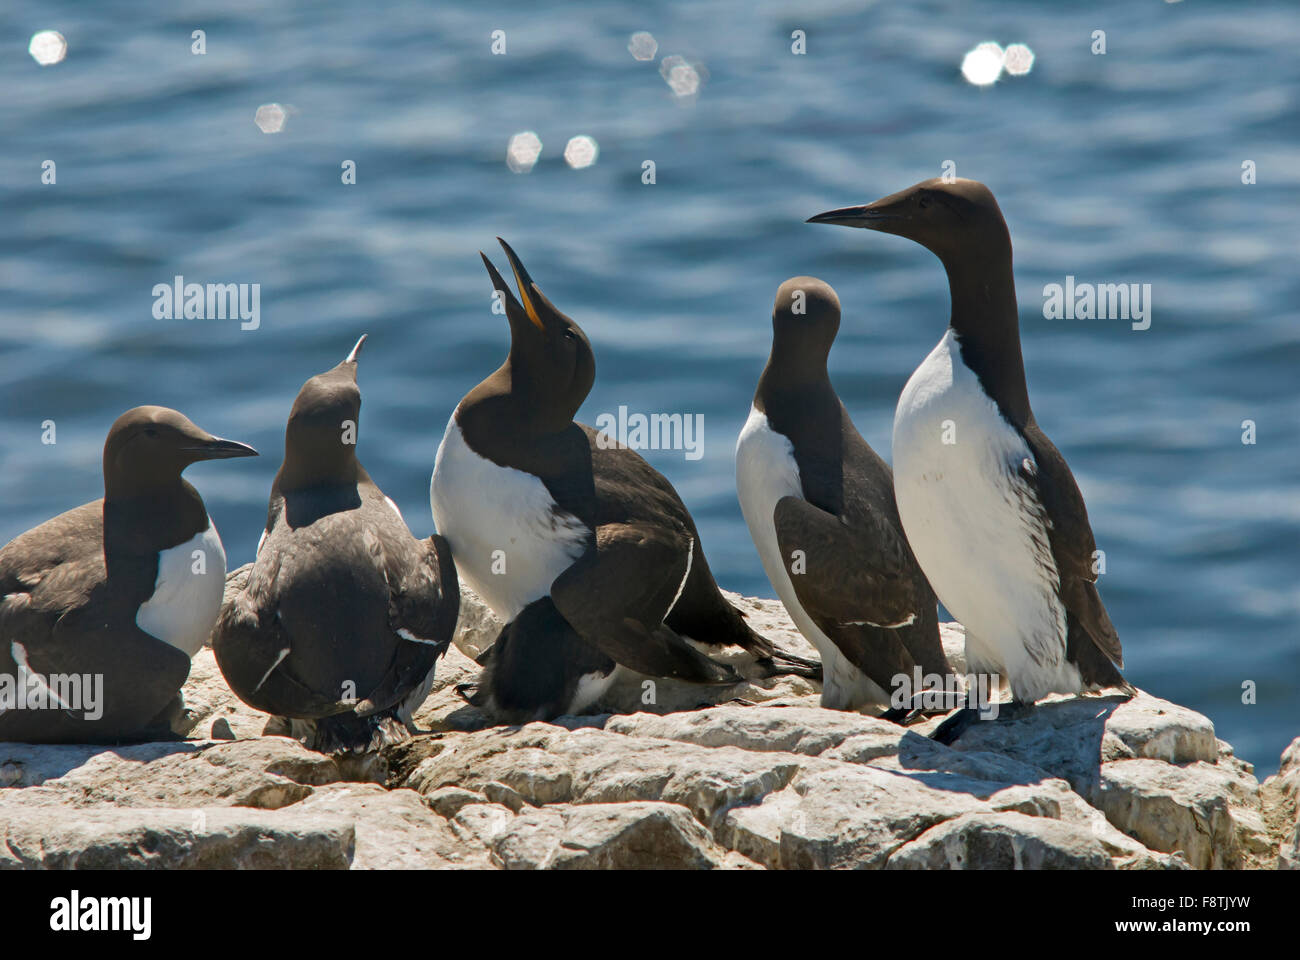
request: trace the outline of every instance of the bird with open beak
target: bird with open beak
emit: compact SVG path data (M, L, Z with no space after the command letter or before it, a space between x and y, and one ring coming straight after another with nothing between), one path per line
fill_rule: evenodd
M709 570L693 520L669 481L636 453L573 419L594 382L595 364L589 340L579 325L547 300L508 244L501 241L517 284L517 297L487 258L483 258L497 296L504 304L511 335L509 354L501 366L467 394L455 410L438 451L430 491L432 513L439 532L449 540L460 575L507 625L481 659L486 666L472 701L513 722L588 710L606 692L620 668L647 676L710 684L736 684L743 679L733 668L697 650L691 639L712 647L739 646L755 657L757 673L816 672L816 665L774 649L721 594Z

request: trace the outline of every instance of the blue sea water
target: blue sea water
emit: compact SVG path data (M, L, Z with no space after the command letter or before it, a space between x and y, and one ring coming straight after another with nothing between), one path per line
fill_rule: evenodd
M869 201L944 170L990 184L1012 228L1026 365L1037 418L1074 468L1108 564L1101 590L1124 641L1128 677L1147 690L1207 713L1240 755L1268 773L1300 727L1300 442L1297 188L1300 177L1300 13L1293 2L882 2L502 3L192 2L8 0L0 23L0 542L100 492L100 449L109 423L136 403L173 405L213 432L257 445L261 459L196 465L190 471L220 529L233 567L253 557L290 403L303 379L338 362L363 331L361 458L420 536L432 531L426 493L435 451L454 403L503 358L508 336L477 254L506 236L550 298L583 325L595 347L599 373L581 418L618 410L704 414L704 457L649 450L695 514L712 567L724 587L771 596L735 500L732 450L768 349L771 296L785 277L812 273L836 286L845 310L831 375L865 438L887 458L894 404L905 379L943 333L949 304L942 267L926 250L898 238L802 223L825 208ZM1043 287L1069 276L1080 282L1151 284L1151 329L1136 332L1126 320L1044 320ZM237 320L155 320L152 288L179 275L194 283L260 283L260 328L242 331ZM1036 55L1031 72L979 88L962 79L962 56L982 41L1026 44ZM679 100L658 69L673 54L701 67L698 96ZM529 129L545 144L531 173L513 174L504 162L510 137ZM67 37L67 59L42 69L26 52L30 36L45 28ZM600 144L595 165L571 170L562 157L566 140L582 134ZM253 116L267 102L287 107L285 130L263 134ZM628 37L644 29L659 41L655 61L636 61ZM491 54L492 31L505 31L506 55ZM206 55L191 53L194 29L206 31ZM44 160L56 161L57 183L41 184ZM345 160L356 162L356 185L340 182ZM806 54L791 53L793 31L805 31ZM55 421L57 443L40 442L45 420ZM1242 184L1243 162L1254 161L1257 183ZM656 183L642 183L643 161L655 161ZM1093 54L1095 30L1105 30L1106 54Z

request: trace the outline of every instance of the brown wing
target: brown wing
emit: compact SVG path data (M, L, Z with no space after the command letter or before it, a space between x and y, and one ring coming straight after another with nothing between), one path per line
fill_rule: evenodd
M1036 493L1050 521L1048 533L1051 548L1060 579L1059 596L1070 614L1099 650L1117 667L1123 667L1122 649L1117 631L1109 617L1096 587L1097 575L1094 568L1096 547L1083 498L1064 458L1036 424L1031 423L1022 432L1036 463L1021 468L1020 472Z

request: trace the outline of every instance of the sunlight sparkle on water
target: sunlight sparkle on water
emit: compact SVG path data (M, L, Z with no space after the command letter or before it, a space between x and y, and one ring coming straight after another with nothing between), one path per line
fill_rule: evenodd
M581 169L591 166L595 163L599 153L599 146L591 136L579 135L570 139L566 145L564 153L564 159L572 169Z
M65 58L67 50L67 41L61 33L51 30L44 30L36 33L32 36L29 45L29 54L42 66L47 66L59 63Z
M961 66L961 72L967 81L978 86L986 86L995 83L1002 71L1004 54L1002 48L997 43L987 42L979 45L964 56Z
M532 131L524 131L511 137L508 145L506 162L509 169L515 173L528 173L535 165L542 149L542 142L536 133Z
M678 99L693 98L698 94L704 80L701 65L689 62L682 56L674 55L663 58L660 65L660 73Z
M631 35L628 46L628 50L637 61L649 61L654 59L658 49L658 44L653 35L645 31L640 31Z
M284 126L287 114L283 107L277 103L259 105L255 115L255 123L264 133L271 134L281 132Z
M1018 43L1007 46L1004 55L1004 66L1008 74L1015 76L1020 76L1028 74L1032 68L1035 57L1034 53L1027 45Z

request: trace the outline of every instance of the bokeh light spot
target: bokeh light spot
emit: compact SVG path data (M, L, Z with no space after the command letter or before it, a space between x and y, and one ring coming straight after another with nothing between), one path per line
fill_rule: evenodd
M279 133L283 128L286 120L287 114L283 107L277 103L259 105L254 119L257 126L266 134Z
M678 98L684 99L695 97L699 92L704 80L704 73L700 64L688 62L683 56L674 55L663 58L660 65L660 74Z
M42 30L32 36L29 45L29 54L42 66L47 66L59 63L65 58L67 50L67 41L61 33L51 30Z
M1004 59L1004 66L1008 74L1015 76L1027 75L1031 71L1035 57L1033 52L1027 45L1017 43L1009 45L1005 50Z
M511 137L508 145L506 162L509 169L515 173L528 173L535 165L542 149L542 142L534 131L524 131Z
M637 61L649 61L654 59L658 49L658 44L653 35L645 31L640 31L631 35L628 46L628 50Z
M591 166L595 163L599 153L599 148L597 143L591 136L579 135L570 139L566 145L563 158L572 169L581 169Z
M969 82L978 86L986 86L995 83L1002 71L1004 55L1002 48L997 43L987 42L979 45L964 56L961 66L962 75Z

